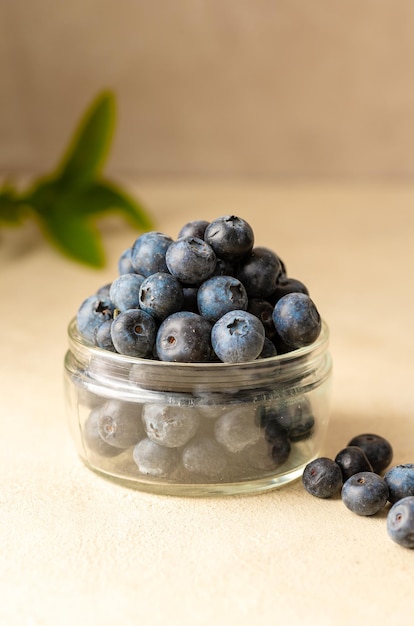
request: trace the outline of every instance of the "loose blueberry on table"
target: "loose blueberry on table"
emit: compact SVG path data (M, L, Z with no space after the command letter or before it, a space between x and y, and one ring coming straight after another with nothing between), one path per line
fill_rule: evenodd
M184 224L175 239L159 231L143 233L118 258L118 276L81 302L77 315L77 330L84 341L106 351L140 359L180 363L224 363L237 364L268 359L305 347L316 341L321 331L321 318L305 283L288 275L285 264L275 251L256 245L253 229L243 218L228 214L212 221L197 219ZM102 406L93 407L83 427L84 445L91 454L109 459L127 451L140 473L153 478L168 477L179 471L210 478L217 476L242 459L253 468L271 472L287 463L293 447L303 445L313 435L315 423L311 403L299 393L287 403L274 403L259 411L248 402L220 407L214 419L202 407L143 404L134 412L127 403L102 401ZM337 482L342 475L335 464ZM140 375L132 366L130 376Z

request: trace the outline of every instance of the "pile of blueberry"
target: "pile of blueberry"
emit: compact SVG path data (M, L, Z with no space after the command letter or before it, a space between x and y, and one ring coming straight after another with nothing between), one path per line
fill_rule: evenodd
M211 222L196 219L183 226L176 239L155 231L142 234L121 256L118 264L119 274L109 285L105 285L83 302L77 311L77 328L82 337L96 346L125 355L174 362L201 362L218 361L230 363L244 362L288 352L313 343L320 334L321 318L307 288L301 281L288 277L285 265L275 252L267 248L255 246L253 230L245 220L235 216L223 216Z
M401 546L414 549L414 463L395 465L384 474L383 473L392 461L393 455L392 447L386 439L378 435L369 433L359 435L350 440L347 446L339 452L334 459L320 457L307 464L303 473L302 482L306 491L312 495L321 498L329 498L340 493L342 501L348 509L359 515L366 516L374 515L383 509L389 502L391 506L387 516L387 530L390 537Z

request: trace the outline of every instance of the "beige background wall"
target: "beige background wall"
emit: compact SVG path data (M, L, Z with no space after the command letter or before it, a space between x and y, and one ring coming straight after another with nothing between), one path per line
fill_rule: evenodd
M377 176L414 177L414 2L408 0L98 0L0 0L0 172L36 171L52 166L81 111L99 90L108 86L117 92L119 114L117 130L109 167L115 172L129 175L176 174L368 177Z

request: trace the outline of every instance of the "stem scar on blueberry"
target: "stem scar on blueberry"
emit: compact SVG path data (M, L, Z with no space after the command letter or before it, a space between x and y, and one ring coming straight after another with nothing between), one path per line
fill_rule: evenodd
M143 330L142 326L140 325L136 325L134 329L136 334L142 334Z
M171 335L167 337L167 340L168 344L173 345L176 343L176 338L173 336Z
M365 479L362 477L357 480L357 481L359 484L363 484L365 483Z

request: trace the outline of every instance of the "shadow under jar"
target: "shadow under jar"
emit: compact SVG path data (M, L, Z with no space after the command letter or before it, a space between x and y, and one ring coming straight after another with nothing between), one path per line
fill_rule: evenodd
M280 486L300 477L306 464L319 455L328 424L331 371L327 324L323 323L320 337L311 345L283 355L239 364L215 363L174 363L129 357L103 350L85 342L77 332L76 321L72 320L68 328L69 348L65 357L65 381L66 403L71 433L80 457L90 469L123 485L158 494L190 496L224 495L259 492Z

